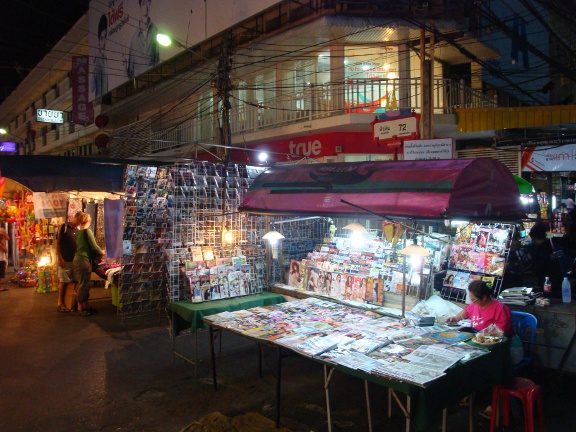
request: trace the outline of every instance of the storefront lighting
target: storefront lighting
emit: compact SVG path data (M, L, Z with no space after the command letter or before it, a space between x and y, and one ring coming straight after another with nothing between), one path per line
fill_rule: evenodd
M214 254L212 250L207 250L209 251L204 252L204 259L210 261L210 260L214 260Z
M267 161L268 157L268 153L264 152L262 152L258 154L258 157L259 161L263 163Z
M452 220L450 224L452 225L450 226L461 226L469 224L469 221L459 220Z
M223 237L225 242L228 243L232 243L233 241L233 232L227 229L224 232Z
M262 239L266 240L272 245L276 244L278 241L285 238L282 234L277 231L276 232L275 226L271 231L267 232L262 238Z
M7 134L7 130L3 128L0 128L0 134L3 135Z
M51 260L50 257L46 256L42 256L44 257L41 257L37 264L38 267L44 267L50 265Z

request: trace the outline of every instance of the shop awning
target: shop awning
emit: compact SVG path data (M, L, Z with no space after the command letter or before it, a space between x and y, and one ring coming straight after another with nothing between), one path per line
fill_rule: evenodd
M5 156L0 159L0 172L1 176L15 181L34 192L75 191L100 192L121 192L124 188L124 173L126 161L119 161L111 159L55 156Z
M298 215L371 217L372 215L420 219L469 218L480 220L517 220L525 217L520 200L519 190L512 174L501 162L488 158L475 159L367 162L294 165L276 166L265 171L252 183L239 209L250 213L270 215Z

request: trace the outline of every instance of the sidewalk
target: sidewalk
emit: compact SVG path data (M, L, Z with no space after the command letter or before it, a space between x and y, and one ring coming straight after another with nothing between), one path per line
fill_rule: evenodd
M178 359L173 363L167 317L162 313L160 327L157 315L121 320L103 288L92 289L92 297L103 297L92 302L98 313L88 317L56 311L57 293L39 294L32 288L21 288L6 282L9 291L0 294L0 431L77 431L191 431L200 419L206 416L236 417L251 413L274 419L276 352L264 350L264 379L258 379L257 349L254 344L244 339L225 334L218 362L219 391L215 392L212 386L207 333L198 336L199 354L198 378L194 379L194 367ZM281 425L294 432L327 431L322 367L299 356L290 356L283 363ZM368 430L367 424L363 382L343 374L335 373L331 387L331 397L334 431L354 432ZM576 430L574 377L556 376L552 370L534 377L543 385L548 432L567 432ZM387 391L372 384L370 390L374 431L405 431L405 426L397 408L391 421L386 416ZM467 409L453 406L449 409L448 430L454 432L467 430ZM189 335L176 338L178 350L192 357L193 338ZM489 431L489 421L477 416L476 431ZM509 431L523 431L522 420L515 420ZM479 395L478 411L488 399ZM440 414L437 423L430 426L430 430L438 431ZM252 431L267 432L254 424Z

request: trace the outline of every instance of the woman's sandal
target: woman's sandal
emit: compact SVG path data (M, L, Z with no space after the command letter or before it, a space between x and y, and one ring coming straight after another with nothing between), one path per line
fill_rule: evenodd
M483 411L479 412L479 415L484 418L490 420L492 416L492 408L489 404Z
M62 312L65 313L70 312L70 309L69 309L64 306L60 305L61 306L57 306L57 310L58 312Z
M82 316L90 316L91 314L91 312L87 310L78 310L78 314Z

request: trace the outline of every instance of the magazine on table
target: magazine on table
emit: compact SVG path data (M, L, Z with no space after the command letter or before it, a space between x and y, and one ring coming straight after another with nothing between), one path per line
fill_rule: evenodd
M413 364L396 361L389 361L387 362L383 362L373 369L372 369L371 373L376 375L408 382L424 387L428 383L437 379L445 375L445 373L422 367Z
M459 343L446 346L447 350L453 351L463 356L460 360L460 362L465 363L469 361L479 357L487 354L490 352L488 349L478 348L472 346L464 342Z
M338 345L338 340L333 338L329 336L314 336L296 345L294 345L294 349L309 355L314 356L318 355L326 351L328 351L334 348Z
M373 358L368 357L364 354L357 352L350 352L349 354L337 357L334 361L335 363L355 370L363 368L367 364L371 364L375 363Z
M443 372L458 361L464 356L459 353L448 350L442 347L429 345L425 345L419 347L409 354L404 357L404 359L415 365L428 368L437 371Z

